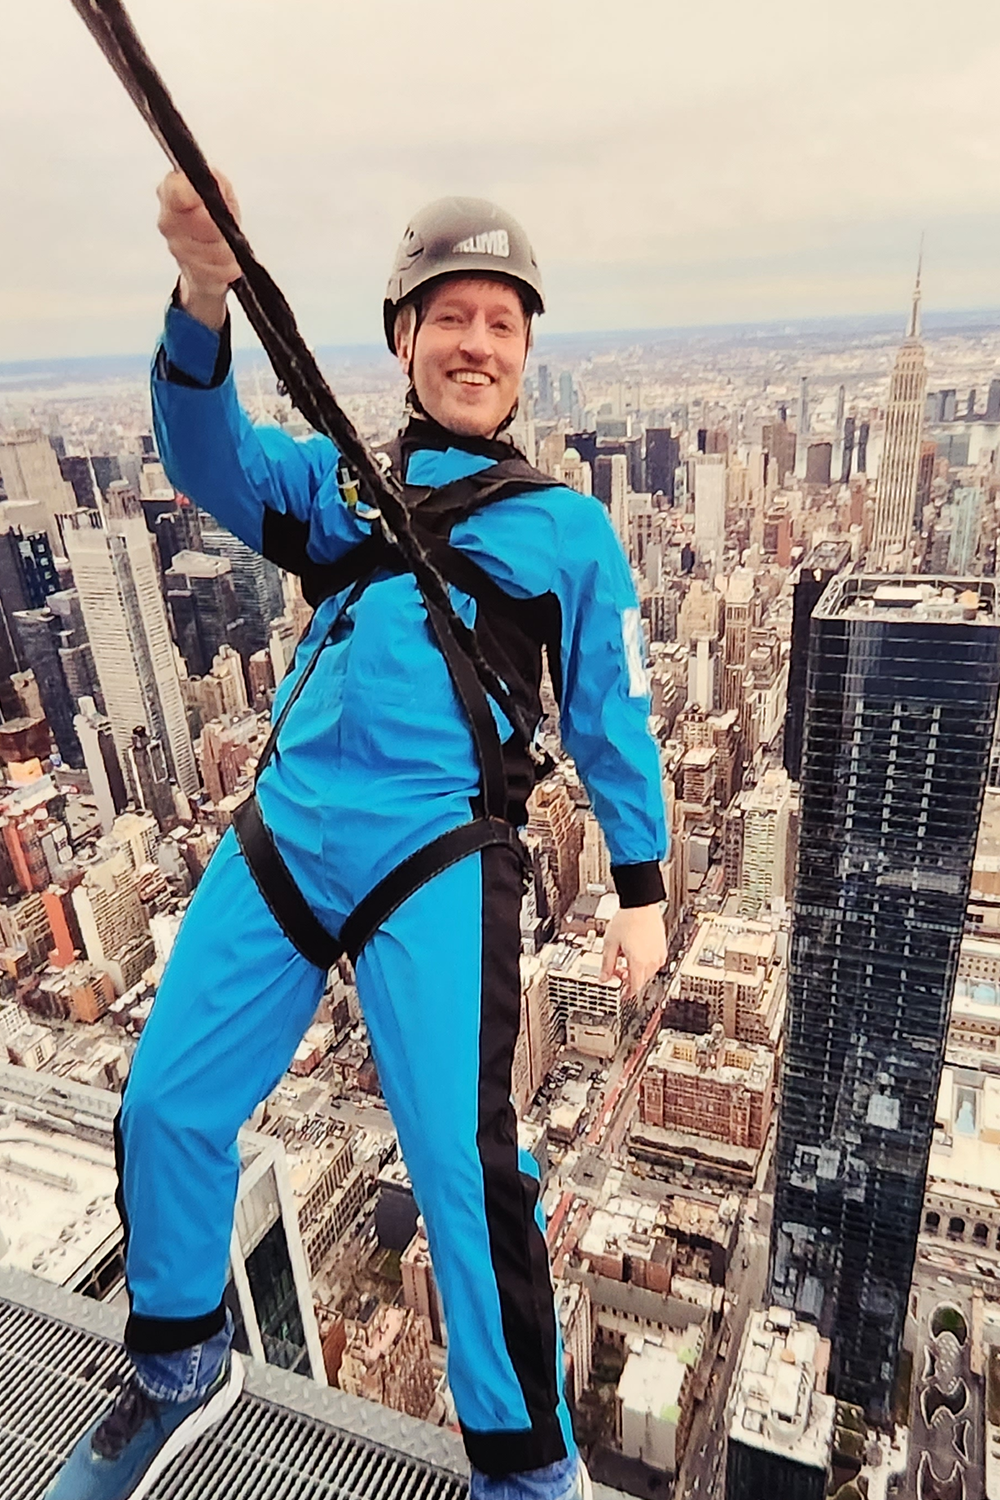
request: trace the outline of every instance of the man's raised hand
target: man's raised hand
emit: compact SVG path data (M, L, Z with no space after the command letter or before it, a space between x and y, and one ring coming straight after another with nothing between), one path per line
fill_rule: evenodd
M183 173L172 170L157 189L160 206L158 227L180 269L180 303L192 316L214 329L222 329L226 316L226 294L230 284L241 276L239 264L225 240L213 222L201 199ZM239 205L230 181L216 170L214 174L226 202L238 222L240 217Z

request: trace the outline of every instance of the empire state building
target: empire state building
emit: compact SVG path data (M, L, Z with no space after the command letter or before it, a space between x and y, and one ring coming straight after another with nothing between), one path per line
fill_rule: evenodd
M890 572L906 572L911 566L911 547L927 380L924 346L920 339L921 276L918 268L908 335L898 353L891 380L883 456L879 471L872 543L869 561L870 569Z

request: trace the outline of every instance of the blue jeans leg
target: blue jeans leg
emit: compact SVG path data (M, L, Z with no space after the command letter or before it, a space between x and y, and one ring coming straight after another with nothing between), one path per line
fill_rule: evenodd
M473 1469L470 1483L469 1500L575 1500L578 1495L578 1456L574 1455L540 1469L511 1474L498 1478L489 1477Z
M166 1354L152 1354L129 1351L138 1382L147 1395L160 1402L183 1402L202 1398L218 1374L230 1348L233 1331L233 1315L226 1309L226 1326L210 1339L195 1346Z

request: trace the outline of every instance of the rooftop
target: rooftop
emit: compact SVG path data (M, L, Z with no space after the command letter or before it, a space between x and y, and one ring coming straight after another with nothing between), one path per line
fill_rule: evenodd
M769 1048L726 1039L719 1024L711 1033L699 1035L668 1030L661 1030L657 1044L648 1061L648 1068L698 1078L708 1076L722 1084L740 1085L762 1093L771 1087L774 1071L774 1054Z
M692 1349L678 1350L645 1339L640 1347L630 1349L616 1392L624 1408L655 1419L679 1422L681 1397L684 1381L696 1359Z
M841 575L833 580L813 612L816 619L845 618L855 620L880 620L905 623L978 624L998 626L995 583L986 579L937 578L922 576Z
M778 1308L750 1312L734 1380L730 1441L780 1454L807 1467L825 1469L829 1461L836 1411L835 1399L816 1388L824 1383L830 1348L813 1324L799 1324L791 1312Z
M0 1069L0 1256L4 1266L17 1268L61 1285L71 1285L120 1238L120 1225L114 1202L116 1180L111 1123L120 1103L118 1096L3 1063Z

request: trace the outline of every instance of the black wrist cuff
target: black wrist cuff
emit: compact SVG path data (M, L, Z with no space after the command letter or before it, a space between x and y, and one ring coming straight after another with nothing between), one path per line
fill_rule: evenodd
M665 899L665 890L659 863L654 860L635 864L612 867L611 871L621 908L632 908L655 904Z
M221 386L227 377L231 366L231 320L228 310L225 321L218 333L219 344L215 363L211 377L207 384L195 378L172 363L167 356L165 346L161 343L157 349L154 362L156 378L188 388L199 389L213 389ZM180 283L178 279L171 295L169 306L183 310L180 300Z

